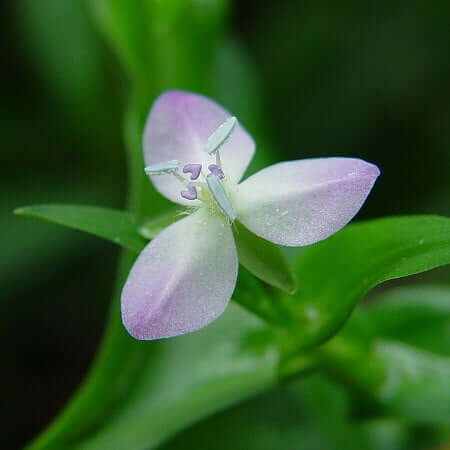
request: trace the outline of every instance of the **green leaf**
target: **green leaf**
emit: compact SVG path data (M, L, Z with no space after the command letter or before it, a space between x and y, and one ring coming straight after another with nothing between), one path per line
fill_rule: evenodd
M409 442L407 426L401 420L390 418L382 418L373 419L363 424L363 429L368 441L368 447L372 450L411 450L425 447L417 445L417 437L414 435L414 442Z
M436 355L393 341L379 341L376 346L376 355L386 368L387 376L376 393L377 398L395 412L408 420L416 423L441 424L445 426L450 426L450 391L449 387L450 373L450 358Z
M450 357L436 355L400 342L386 339L376 339L368 343L354 335L349 335L348 330L344 330L318 349L322 367L339 381L352 388L358 399L369 400L390 415L395 414L412 424L438 424L446 426L450 425L450 390L447 383L450 378Z
M434 353L450 356L450 335L448 331L450 327L450 287L446 286L420 285L409 287L402 287L389 290L379 295L367 306L359 309L349 322L349 326L356 325L370 331L373 336L398 340L413 346L421 348Z
M179 220L184 217L184 210L178 209L173 208L168 211L150 219L143 223L139 228L139 232L144 238L148 239L152 239L164 229L173 223Z
M298 259L297 272L300 288L298 294L289 300L292 310L296 309L298 315L292 325L300 330L297 334L299 345L313 345L324 341L338 331L348 318L356 304L366 292L381 282L425 271L446 264L450 263L450 219L436 216L407 216L386 218L350 225L332 237L305 250Z
M418 286L405 288L396 288L382 294L356 313L340 333L318 349L323 367L338 380L353 389L358 399L364 399L360 393L365 392L366 401L370 398L386 415L395 415L403 422L411 425L422 424L448 426L450 422L450 390L447 383L450 378L450 358L448 354L449 298L450 288L442 286ZM440 354L433 353L436 346ZM439 342L432 342L434 338Z
M135 252L141 251L145 245L145 241L139 234L131 214L121 211L110 209L90 206L72 205L37 205L22 207L15 210L15 214L36 218L59 224L78 230L84 231L111 241Z
M234 235L236 243L240 263L245 267L254 275L269 284L291 294L295 292L297 288L297 282L295 272L282 251L280 247L255 235L244 226L236 221L233 226Z

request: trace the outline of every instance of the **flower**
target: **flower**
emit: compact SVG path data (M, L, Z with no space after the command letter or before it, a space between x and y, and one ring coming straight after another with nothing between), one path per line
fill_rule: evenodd
M158 98L151 109L144 132L143 142L146 171L157 190L164 196L176 203L189 207L190 214L161 231L143 250L134 264L122 291L122 317L124 325L134 338L146 340L170 337L194 331L207 325L223 313L235 287L238 271L238 258L232 230L232 221L237 220L255 234L274 243L286 246L304 246L325 239L346 225L360 209L380 172L376 166L359 159L334 157L282 162L268 167L240 182L254 153L254 141L234 117L212 100L197 94L180 91L168 91Z

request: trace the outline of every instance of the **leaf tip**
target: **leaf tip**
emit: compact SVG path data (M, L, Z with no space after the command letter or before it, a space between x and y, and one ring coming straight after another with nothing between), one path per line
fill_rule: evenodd
M291 287L287 292L289 295L293 295L297 293L298 289L298 285L296 283L295 286Z
M143 225L138 228L138 231L141 236L146 239L151 239L155 237L154 233L151 232L151 230L149 230L147 226Z
M294 280L290 280L289 284L286 285L285 292L289 294L290 295L294 295L298 290L298 283L296 279L292 279Z

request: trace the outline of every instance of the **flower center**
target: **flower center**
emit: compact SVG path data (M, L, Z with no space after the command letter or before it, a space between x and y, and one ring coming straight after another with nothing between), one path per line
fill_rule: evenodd
M216 157L216 163L207 165L209 172L206 176L202 170L202 164L196 163L191 163L185 164L182 168L182 174L190 174L189 180L179 173L180 165L179 161L173 160L159 163L145 167L145 172L149 175L165 175L169 174L175 177L184 187L180 192L181 197L187 200L199 200L211 207L217 206L228 219L232 221L236 220L236 214L233 208L224 182L226 179L222 166L219 149L228 139L234 130L237 120L235 117L230 117L213 132L208 139L205 148L205 152Z

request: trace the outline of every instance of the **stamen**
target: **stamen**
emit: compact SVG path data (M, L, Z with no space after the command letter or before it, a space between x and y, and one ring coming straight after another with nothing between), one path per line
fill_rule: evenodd
M184 178L178 173L174 171L170 173L181 183L185 186L188 187L190 186L190 184L188 180Z
M213 197L216 202L224 214L233 222L236 218L236 214L233 208L223 185L219 178L215 174L211 173L206 178L208 186Z
M220 153L218 149L215 154L216 158L216 165L220 168L222 168L221 158L220 157Z
M217 151L226 141L230 136L233 131L237 121L236 117L230 117L215 130L208 138L205 150L209 155L214 155Z
M202 166L201 164L187 164L182 168L183 173L191 173L191 180L195 180L199 177L201 172Z
M179 167L179 161L177 160L172 160L164 162L163 162L148 166L144 169L146 174L149 175L161 175L173 173L177 171Z
M222 170L218 165L214 164L210 164L208 167L211 173L218 177L219 179L223 179L224 178L224 174Z
M197 191L196 187L192 186L190 186L185 190L181 191L181 196L186 199L189 200L196 200L197 198Z

